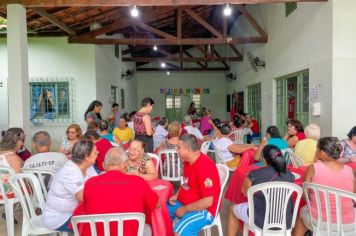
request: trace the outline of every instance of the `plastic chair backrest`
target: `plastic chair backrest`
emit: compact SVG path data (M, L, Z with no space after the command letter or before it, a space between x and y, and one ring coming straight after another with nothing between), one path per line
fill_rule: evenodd
M206 153L208 153L211 142L212 141L204 141L201 145L200 151L206 155L208 154Z
M293 167L297 168L301 166L304 166L305 165L303 159L302 160L299 156L295 155L293 151L289 150L287 151L288 153L289 159Z
M1 166L0 167L0 194L2 199L0 199L0 204L8 204L8 196L7 194L9 189L10 191L12 190L8 188L11 188L10 183L9 181L12 176L15 175L15 171L11 167Z
M230 133L229 137L233 137L233 140L234 144L244 144L244 137L246 134L247 133L246 130L242 129L237 129Z
M19 199L23 210L23 214L25 214L27 219L31 226L35 228L37 226L33 222L40 222L41 215L36 214L36 208L40 208L43 213L45 202L44 197L41 188L39 180L34 174L28 173L20 173L11 177L10 180L12 186L14 190L15 194Z
M115 213L113 214L101 214L91 215L73 216L71 220L73 226L74 234L77 236L81 235L78 229L78 224L87 223L90 225L91 235L96 236L97 234L97 227L96 223L102 223L104 231L104 236L110 236L110 222L118 222L118 236L124 236L124 221L133 220L138 221L138 236L142 236L144 231L145 217L144 213Z
M345 199L346 198L350 199L356 202L356 194L351 192L346 191L339 189L326 186L312 183L307 183L303 183L304 192L308 207L311 209L311 206L309 196L310 192L313 192L315 197L316 203L315 207L317 208L317 219L311 220L313 228L313 233L319 235L323 234L326 235L344 235L342 219L341 198ZM331 212L334 208L337 211L333 213L336 214L336 223L332 221L332 216ZM330 206L330 197L334 197L335 208ZM322 209L326 210L324 211L324 218L327 221L323 221L323 214ZM356 228L353 229L356 231ZM324 205L321 204L324 203ZM311 217L311 211L310 214Z
M168 181L181 181L182 174L181 167L181 162L182 162L179 157L179 155L177 151L173 149L165 149L158 152L160 153L158 153L161 169L161 178ZM162 160L163 155L164 157L164 163ZM166 169L166 174L164 170L164 169Z
M266 200L266 206L264 224L263 231L262 235L273 232L275 233L279 231L286 232L287 228L286 220L287 206L294 192L297 193L296 201L294 203L293 215L291 224L291 228L294 228L295 222L300 201L303 191L302 187L288 182L274 181L255 185L250 187L247 192L248 199L249 215L249 227L260 229L255 225L254 214L254 201L253 196L257 193L262 193ZM275 230L276 227L280 230ZM274 230L271 230L272 227Z
M160 157L157 155L153 153L147 153L151 158L155 159L155 164L157 172L159 169L160 161Z
M292 148L283 148L285 149L281 149L282 155L285 157L287 165L289 165L291 161L290 160L289 153L294 151L293 150Z
M214 141L213 144L214 144L215 156L217 164L221 164L225 165L228 169L230 171L234 171L237 169L235 168L231 168L227 166L226 161L223 155L221 146L218 145L216 141Z
M219 174L220 182L220 186L221 188L219 196L218 204L215 215L214 217L216 218L219 212L220 204L221 206L221 201L224 189L225 186L229 177L229 170L226 165L220 164L216 164L217 169Z
M54 172L50 171L37 169L27 168L23 168L20 170L24 173L31 173L35 175L38 179L43 193L44 198L47 199L48 192L49 188L54 176Z

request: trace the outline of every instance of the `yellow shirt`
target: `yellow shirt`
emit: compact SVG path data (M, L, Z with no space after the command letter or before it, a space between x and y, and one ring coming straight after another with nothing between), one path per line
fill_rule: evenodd
M123 130L118 128L117 126L113 131L113 135L116 135L119 139L122 142L126 142L131 141L134 137L134 133L132 129L128 127L127 127L124 129Z
M295 145L294 153L301 158L302 158L305 164L305 165L309 165L313 163L315 159L315 155L317 147L317 141L312 139L304 139L302 140L297 142L296 147Z

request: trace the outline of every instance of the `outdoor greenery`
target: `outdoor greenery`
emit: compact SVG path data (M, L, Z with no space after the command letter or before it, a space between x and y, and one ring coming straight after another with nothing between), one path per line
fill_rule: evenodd
M7 24L7 20L1 17L0 18L0 25L6 25Z

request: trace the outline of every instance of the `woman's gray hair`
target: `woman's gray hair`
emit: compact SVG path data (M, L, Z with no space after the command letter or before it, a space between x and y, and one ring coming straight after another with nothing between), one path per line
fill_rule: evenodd
M106 167L110 165L119 165L124 164L124 163L128 158L126 151L123 148L119 147L111 147L107 152L105 156L105 160L104 161L103 166Z

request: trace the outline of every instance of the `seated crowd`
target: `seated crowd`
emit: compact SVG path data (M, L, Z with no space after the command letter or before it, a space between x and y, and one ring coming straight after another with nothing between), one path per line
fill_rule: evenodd
M22 168L29 168L54 172L54 177L51 183L42 216L42 226L60 231L72 231L70 223L72 217L77 215L140 212L146 215L145 235L152 235L150 212L160 208L166 209L173 223L172 230L175 235L198 235L203 227L211 224L220 208L219 197L222 191L218 170L212 157L201 151L201 144L209 141L209 148L222 154L223 163L237 171L243 167L252 168L245 178L241 191L246 195L250 187L263 183L278 181L294 183L296 178L292 173L286 151L292 152L304 162L305 168L304 182L315 183L351 192L356 192L356 184L351 164L356 162L356 126L352 128L345 139L341 141L334 137L320 137L320 128L315 124L308 124L305 129L299 120L289 120L286 135L282 137L277 127L272 125L267 128L265 137L260 138L260 142L256 145L255 140L260 136L257 120L247 115L236 115L231 123L223 123L218 119L213 119L211 110L206 109L202 116L200 128L195 126L191 115L184 116L182 124L175 121L171 122L164 118L160 118L157 123L151 121L150 114L154 103L152 99L144 98L139 112L120 114L118 110L118 104L114 104L107 120L103 120L100 112L103 105L98 101L93 101L84 115L88 126L84 133L78 124L70 124L65 133L65 137L57 152L50 150L53 143L49 133L43 130L35 133L32 139L32 149L36 154L32 155L24 146L25 134L21 128L11 128L3 132L0 144L0 165L12 168L16 173L20 173ZM151 153L159 154L163 150L175 150L181 161L182 183L177 192L163 202L148 183L160 178L159 168ZM308 192L310 200L310 209L304 205L299 212L293 234L302 236L308 230L312 230L312 224L317 217L316 202L313 192ZM248 203L231 204L227 222L228 236L235 236L239 230L239 220L248 224ZM342 204L342 222L346 230L355 230L354 202L343 199ZM263 195L255 195L254 200L254 217L256 226L263 228L265 216L266 204ZM287 205L286 228L292 228L293 203L290 199ZM137 235L137 224L130 223L125 224L124 235ZM336 223L335 212L335 198L330 198L332 222ZM239 163L245 158L252 158L253 165L245 166ZM162 159L162 171L166 171L168 164ZM89 228L81 228L82 235L88 235ZM116 235L117 228L113 227L111 231ZM221 162L217 157L215 152L215 162ZM321 212L325 219L326 209Z

